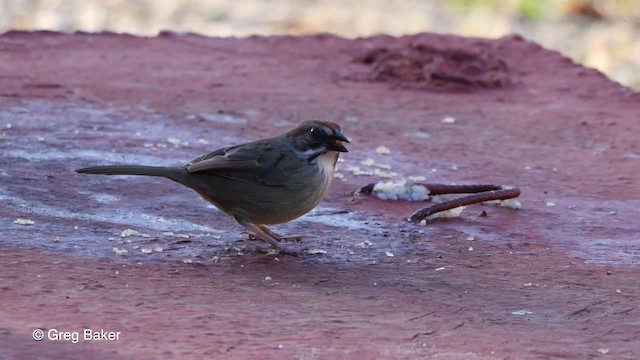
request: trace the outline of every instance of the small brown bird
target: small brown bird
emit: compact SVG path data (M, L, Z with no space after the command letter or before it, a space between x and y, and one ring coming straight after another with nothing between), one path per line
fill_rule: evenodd
M260 239L265 241L284 254L299 255L303 250L290 248L281 242L285 237L273 233L264 225L284 223L304 215L315 207L328 192L339 153L349 151L342 143L349 143L338 124L329 121L311 120L302 123L284 135L220 149L195 159L183 167L164 167L129 165L113 165L89 167L75 170L79 173L115 175L140 175L164 177L193 189L205 199L230 216Z

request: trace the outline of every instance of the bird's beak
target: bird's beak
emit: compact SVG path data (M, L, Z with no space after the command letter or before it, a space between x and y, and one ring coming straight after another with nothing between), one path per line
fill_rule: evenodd
M333 134L331 136L331 140L328 145L328 149L340 152L348 152L347 148L343 145L343 142L350 143L348 139L346 137L340 130L334 130Z

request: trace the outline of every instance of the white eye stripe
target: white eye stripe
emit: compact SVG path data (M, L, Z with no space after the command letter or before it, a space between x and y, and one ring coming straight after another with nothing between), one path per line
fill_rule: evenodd
M305 158L316 156L326 151L326 147L322 146L323 147L308 149L304 151L298 153Z

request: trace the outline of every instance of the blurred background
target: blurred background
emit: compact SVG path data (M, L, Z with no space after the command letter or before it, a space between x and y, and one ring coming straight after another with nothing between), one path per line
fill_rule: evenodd
M0 32L11 30L51 30L69 32L80 30L89 32L110 31L152 36L163 30L198 33L209 36L235 36L285 34L301 35L322 32L328 32L347 37L360 37L380 34L401 35L422 32L450 33L466 36L494 38L514 33L561 52L577 62L601 70L612 79L640 91L640 0L363 0L355 1L333 0L59 0L0 0Z

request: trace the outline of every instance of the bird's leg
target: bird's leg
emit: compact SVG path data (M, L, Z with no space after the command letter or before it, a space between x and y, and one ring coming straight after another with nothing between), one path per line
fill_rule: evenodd
M279 251L284 254L296 256L303 254L305 249L293 249L279 242L277 237L273 236L273 234L266 226L253 224L246 221L240 219L236 219L238 223L246 228L254 234L256 238L258 238L268 243L272 246ZM265 228L268 232L264 231Z
M297 242L301 241L302 237L303 236L294 235L284 236L274 232L264 225L258 224L256 224L256 226L263 230L265 233L271 236L279 241L293 241Z

